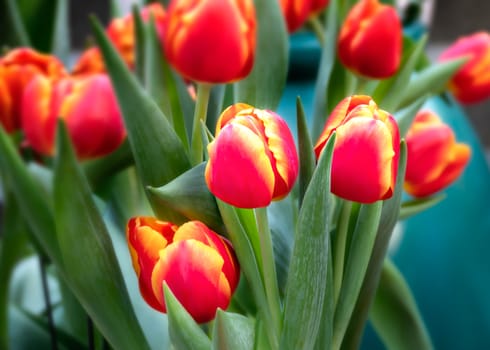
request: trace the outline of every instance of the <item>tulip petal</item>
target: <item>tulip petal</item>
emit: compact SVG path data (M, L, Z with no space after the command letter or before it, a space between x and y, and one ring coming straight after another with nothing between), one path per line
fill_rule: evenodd
M395 154L392 147L392 136L388 128L381 121L365 117L358 117L350 120L336 129L337 134L332 167L332 192L337 195L350 200L365 203L371 203L383 198L393 190L394 183L391 169Z
M234 206L246 208L265 207L271 202L274 188L274 173L265 149L265 145L259 136L243 125L230 123L224 127L213 142L208 145L209 159L205 173L206 181L211 192L220 199Z
M164 300L162 283L165 281L179 301L198 323L206 322L214 318L217 308L226 309L229 303L231 292L229 284L221 270L223 265L223 258L212 248L195 240L186 240L173 243L160 253L160 259L157 263L152 274L152 285L154 294L161 305L165 305Z

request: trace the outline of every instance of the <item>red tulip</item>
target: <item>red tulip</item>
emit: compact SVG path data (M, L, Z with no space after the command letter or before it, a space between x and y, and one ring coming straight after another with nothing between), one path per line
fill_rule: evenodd
M402 28L400 20L395 9L388 5L382 4L377 0L360 0L349 12L341 29L338 41L338 52L340 61L348 68L358 74L369 78L380 79L387 78L393 75L399 68L402 52Z
M113 19L109 24L106 31L108 37L129 67L133 69L135 62L135 49L134 22L132 13L123 17ZM72 71L75 74L88 74L101 73L105 72L105 68L102 56L98 47L91 47L84 51L76 63ZM151 15L153 16L158 36L162 39L164 28L164 22L166 14L164 8L160 3L154 2L142 8L140 13L144 22L149 21Z
M410 194L416 197L421 197L428 196L445 188L455 181L461 175L469 161L471 154L471 150L468 145L460 143L456 143L454 133L450 127L446 124L436 115L429 111L421 111L416 117L406 137L407 147L407 165L404 188Z
M319 12L326 8L328 5L330 1L331 0L312 0L311 3L310 10L310 14L314 14Z
M248 75L253 66L256 40L256 21L253 0L203 0L199 1L185 0L172 0L169 5L163 43L166 57L176 70L185 77L193 81L213 83L226 83L241 79Z
M357 95L345 98L333 110L315 147L315 152L318 159L331 134L335 132L336 136L333 154L331 180L331 192L345 199L363 203L369 203L390 198L394 191L398 166L400 137L396 121L389 113L378 108L375 102L368 96Z
M233 250L229 242L212 231L201 222L193 221L186 223L179 227L168 222L164 222L150 217L136 217L129 220L127 227L127 240L134 268L138 276L140 291L144 299L150 306L159 311L166 312L162 285L164 280L179 301L198 323L203 323L212 320L215 316L217 308L226 309L239 280L239 267Z
M275 113L270 111L257 109L245 104L236 104L227 108L221 115L217 123L216 138L208 146L209 159L205 172L205 178L210 191L221 200L237 207L250 208L265 207L273 200L281 199L289 193L293 186L298 174L298 158L293 138L285 121Z
M61 78L67 74L62 63L55 56L43 54L29 48L18 48L9 52L0 59L0 121L6 131L10 133L20 129L21 125L21 105L22 97L25 88L34 76L40 74L54 80Z
M439 62L463 57L467 57L468 61L457 71L450 81L449 88L453 93L457 100L465 104L476 103L484 100L490 96L490 34L486 32L476 32L478 33L463 37L458 40L444 51L439 58Z
M80 159L92 158L104 155L113 151L122 143L126 134L119 108L108 76L101 74L96 74L78 78L70 77L64 78L54 83L40 75L34 78L30 84L26 87L22 103L22 127L29 145L40 154L52 156L54 152L54 138L58 116L65 121L77 154Z
M280 4L282 12L286 22L289 33L292 33L299 29L306 21L311 13L311 7L313 0L280 0Z

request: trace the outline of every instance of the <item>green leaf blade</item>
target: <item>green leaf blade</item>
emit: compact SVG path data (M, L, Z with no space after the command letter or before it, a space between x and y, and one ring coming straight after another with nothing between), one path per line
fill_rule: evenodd
M333 286L327 285L328 275L329 250L330 240L329 234L331 222L328 213L332 204L332 196L330 192L330 182L331 162L335 137L331 137L322 153L319 163L308 188L299 214L295 239L289 270L284 309L284 320L280 343L280 349L311 349L315 344L321 322L326 295L334 295L325 291Z
M55 162L54 187L54 203L56 214L55 219L57 236L65 269L65 275L68 285L102 333L114 347L120 349L149 348L132 308L127 306L131 304L117 260L111 240L106 227L93 201L89 185L78 164L66 130L64 124L60 123L58 129L58 139L57 148L59 153Z

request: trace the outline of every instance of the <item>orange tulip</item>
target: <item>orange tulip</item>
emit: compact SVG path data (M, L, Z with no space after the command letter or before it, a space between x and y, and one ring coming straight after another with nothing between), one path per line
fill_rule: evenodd
M406 137L407 147L407 165L404 188L410 194L416 197L421 197L428 196L445 188L455 181L461 175L469 161L471 154L471 150L468 145L460 143L456 143L454 133L451 128L432 112L428 111L423 111L418 113Z
M108 37L129 67L132 69L135 63L135 49L134 22L132 13L120 18L115 18L109 24L106 31ZM84 51L76 63L72 71L75 74L86 74L101 73L105 72L105 68L102 56L98 47L91 47ZM153 16L158 36L162 39L164 28L164 22L166 14L163 6L159 3L155 2L143 7L140 14L144 22L151 20L149 19Z
M286 22L289 33L292 33L299 29L306 21L310 15L311 11L312 0L280 0L280 4L282 12Z
M398 69L400 64L402 52L402 28L400 20L395 9L388 5L382 4L377 0L360 0L349 12L341 29L338 41L338 52L340 61L348 68L358 74L369 78L380 79L387 78L393 75Z
M336 136L333 154L331 180L331 191L338 196L348 200L364 203L369 203L390 198L394 191L398 166L400 137L396 121L389 113L378 108L376 104L369 96L358 95L345 98L340 102L332 112L314 149L318 159L331 134L335 132Z
M18 48L9 52L0 59L0 121L6 131L10 133L20 129L21 125L21 103L24 89L34 76L40 74L54 80L61 78L67 74L62 63L55 56L43 54L29 48Z
M439 57L439 61L444 61L463 57L467 57L468 61L457 71L450 81L449 88L453 93L457 100L465 104L476 103L484 100L490 97L490 34L486 32L478 32L471 35L463 37L447 48Z
M122 143L126 134L119 108L108 76L104 74L96 74L85 77L66 77L55 83L40 75L34 78L26 88L22 103L22 125L28 144L38 153L51 156L54 152L54 140L56 125L58 117L64 119L66 124L77 154L80 159L92 158L104 155L113 151Z
M166 57L176 70L185 77L193 81L213 83L227 83L241 79L248 75L253 66L256 40L256 21L253 0L203 0L199 1L183 0L172 0L168 8L167 17L167 25L165 29L163 42Z
M275 113L270 111L257 109L245 104L236 104L227 108L221 115L217 123L216 138L208 146L209 159L205 172L205 179L210 190L216 197L236 207L249 208L266 207L271 201L283 198L291 191L298 174L298 158L293 137L285 121Z
M162 285L164 280L178 300L197 322L202 323L210 321L214 318L218 308L224 309L228 307L232 294L236 288L239 280L239 267L233 250L229 242L212 231L201 222L195 221L188 222L179 227L168 222L164 222L151 217L136 217L129 220L126 231L128 244L134 268L138 277L140 292L147 303L157 311L166 312Z

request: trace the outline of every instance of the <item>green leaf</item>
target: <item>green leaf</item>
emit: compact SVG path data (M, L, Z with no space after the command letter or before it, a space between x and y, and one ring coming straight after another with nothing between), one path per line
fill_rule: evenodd
M374 245L381 215L383 201L378 201L372 204L362 204L359 213L352 237L344 269L344 275L340 292L335 311L333 337L333 349L339 349L342 343L359 295Z
M145 34L145 25L141 17L139 7L135 4L133 4L132 9L132 15L134 23L134 33L133 33L135 40L134 52L135 60L135 73L140 82L144 85L146 76L145 77L146 55L145 53L147 44L147 38Z
M163 286L165 299L165 303L169 320L168 324L171 341L175 348L181 350L209 350L211 347L211 342L210 340L192 317L180 303L165 282L163 282Z
M69 1L63 0L55 0L55 8L52 37L51 38L51 53L60 59L66 64L68 64L71 47L70 46L70 38L69 7Z
M400 156L399 160L397 180L394 193L392 197L384 202L379 226L371 256L357 301L342 345L343 349L358 349L368 315L380 277L381 272L386 255L393 230L398 220L400 211L400 205L403 192L403 183L405 175L407 153L406 144L403 140L400 145Z
M187 170L191 167L186 151L181 141L166 118L153 100L149 97L130 72L106 36L103 29L96 19L92 20L95 37L103 55L106 66L110 75L123 116L128 133L129 142L133 152L138 173L144 186L150 186L157 187L167 183ZM185 221L184 217L167 208L153 207L156 213L160 218L177 223Z
M446 198L446 194L440 193L430 197L418 198L410 200L403 202L400 211L399 220L403 220L408 218L419 213L428 209L436 205Z
M125 140L121 146L113 152L103 157L89 160L82 163L82 166L85 174L91 185L95 190L105 185L108 180L112 176L134 164L133 153L132 155L131 149L127 140Z
M414 298L408 286L401 273L391 261L387 260L383 266L380 282L377 290L375 299L370 312L370 319L376 331L382 340L388 350L410 350L414 349L425 350L433 349L430 338L418 309Z
M11 37L12 42L12 46L24 46L28 47L31 46L30 39L19 8L17 0L5 0L6 10L6 17L7 21L10 25Z
M144 76L145 86L148 92L153 98L173 126L176 133L182 142L185 149L189 149L189 143L186 125L188 125L189 133L192 123L192 114L194 103L188 92L185 84L181 77L176 74L174 74L163 52L153 19L146 27L146 37L145 66Z
M46 193L39 182L36 181L29 171L3 128L0 128L0 168L3 174L10 185L10 188L16 199L21 212L33 234L37 242L48 256L57 266L62 267L61 256L57 239L53 213L52 203L46 199Z
M169 208L181 214L190 220L199 220L217 232L223 233L226 231L214 196L210 192L204 178L204 174L206 163L202 163L192 168L175 179L163 186L158 188L149 187L149 192L157 206L162 202L164 206Z
M8 349L8 307L10 279L16 264L23 255L26 248L27 241L27 237L26 233L27 229L26 224L17 205L15 198L6 185L3 188L3 197L2 228L0 238L0 284L3 288L0 288L0 348L4 349Z
M373 95L373 98L378 104L382 108L389 111L395 111L400 103L401 96L404 92L404 90L409 83L414 70L422 55L427 41L427 36L423 36L419 41L415 47L414 47L403 57L402 62L398 71L394 76L381 82L380 82Z
M403 109L398 111L394 116L397 122L400 134L402 138L406 135L415 117L422 107L426 101L429 95L425 95L418 99L408 106Z
M296 105L297 113L297 125L299 157L300 164L299 177L299 202L301 203L305 194L310 181L315 169L316 164L316 160L310 135L309 133L303 106L299 97L298 96Z
M437 94L443 91L448 81L459 68L466 62L466 57L445 62L441 62L436 65L431 66L414 75L414 76L407 86L403 90L404 92L401 98L399 105L400 108L404 108L426 94L430 93Z
M239 314L226 312L218 309L214 325L213 336L213 349L218 350L251 350L253 349L255 334L255 323L252 319Z
M254 67L248 77L235 84L235 102L245 102L259 108L264 108L274 110L276 109L282 96L286 81L288 66L288 37L286 27L278 1L262 0L254 0L257 19L257 43Z
M145 349L149 347L138 323L132 308L128 307L130 301L126 288L107 229L96 207L87 181L78 165L64 124L60 122L58 126L57 147L59 153L55 161L54 192L54 198L56 230L64 266L66 280L68 285L101 332L113 347L120 349Z
M331 222L331 217L327 214L332 204L332 196L330 192L330 184L331 162L335 137L331 137L323 151L311 181L305 194L304 200L299 214L289 272L285 299L283 328L280 343L280 349L311 349L315 344L322 318L323 308L326 296L330 294L333 299L332 291L325 291L333 286L327 285L330 239L329 234Z
M37 315L30 314L15 305L11 304L8 310L10 327L9 328L9 334L10 342L9 347L1 349L20 350L30 349L43 350L49 350L54 348L53 343L52 345L48 326L45 318ZM82 350L88 348L84 344L60 328L56 328L57 341L57 348L63 350Z

